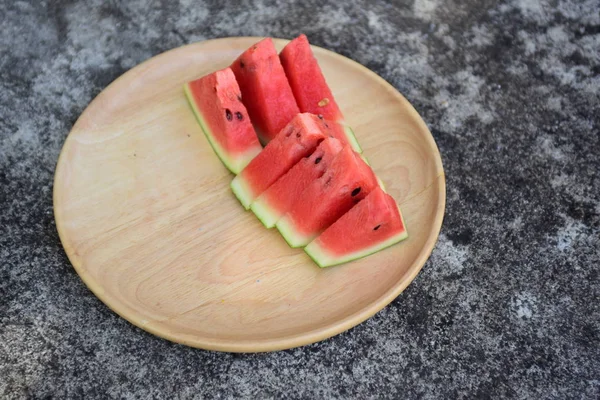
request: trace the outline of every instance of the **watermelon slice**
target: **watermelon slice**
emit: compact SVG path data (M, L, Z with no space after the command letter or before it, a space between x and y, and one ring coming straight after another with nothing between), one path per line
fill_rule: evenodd
M243 101L256 127L260 140L265 145L277 135L295 115L300 112L271 38L266 38L251 47L236 59L231 66L241 88Z
M252 210L267 228L272 228L279 219L282 216L291 208L307 186L313 181L323 175L325 171L329 166L334 158L344 146L335 138L329 137L324 140L309 157L303 158L256 199L251 206Z
M298 162L302 158L311 154L319 144L326 136L310 114L297 114L289 123L233 180L231 186L234 193L244 207L248 209L253 201Z
M245 107L241 100L240 88L231 69L226 68L185 84L184 89L190 105L199 123L214 151L228 169L237 175L262 149Z
M305 246L373 190L379 184L372 170L349 146L345 146L334 159L324 175L311 183L305 190L289 212L280 219L276 225L280 232L291 247L298 247Z
M337 104L313 53L306 35L302 34L287 44L280 54L280 60L299 108L301 112L307 112L322 116L326 120L341 124L343 128L343 135L335 135L338 139L342 140L340 136L345 136L356 152L363 152L353 132L349 127L345 126L344 118Z
M360 202L335 222L305 248L308 255L321 267L327 267L343 263L367 256L399 242L408 236L400 211L394 199L380 188L376 188Z

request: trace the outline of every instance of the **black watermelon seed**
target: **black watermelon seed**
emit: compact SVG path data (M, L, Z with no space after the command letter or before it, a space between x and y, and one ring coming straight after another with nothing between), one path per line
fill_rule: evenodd
M236 112L235 114L237 119L241 121L243 118L243 116L241 112Z
M243 61L240 61L240 67L243 68L245 67L245 65Z
M228 121L231 121L233 117L232 113L230 109L227 109L225 110L226 118Z
M323 157L319 157L315 159L315 164L319 164L321 162L322 158Z
M361 190L361 187L357 187L359 188L356 188L352 191L351 196L353 197L359 194Z
M296 133L296 137L299 138L301 137L301 133L297 132L299 133Z
M382 225L378 225L372 229L375 231L378 230L381 226Z
M319 119L323 120L324 118L322 114L319 114L317 115Z

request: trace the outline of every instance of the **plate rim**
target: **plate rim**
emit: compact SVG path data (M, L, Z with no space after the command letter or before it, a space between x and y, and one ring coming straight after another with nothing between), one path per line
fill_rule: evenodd
M445 173L440 152L431 132L419 114L409 101L392 85L378 74L352 59L330 50L310 44L314 51L325 53L342 63L349 64L376 81L402 103L413 119L426 134L425 137L432 151L437 173L436 177L422 192L435 185L438 187L436 214L428 237L415 260L409 267L402 280L380 295L377 299L353 314L313 330L273 339L255 339L247 341L217 339L195 335L189 340L182 335L173 334L167 329L161 329L161 321L143 322L127 309L120 309L118 300L107 295L103 288L84 269L78 256L69 249L66 233L56 206L57 202L59 182L65 155L71 143L69 139L87 110L95 106L102 94L129 76L135 70L142 70L147 64L184 48L222 41L240 40L257 41L266 38L263 36L231 36L204 40L177 47L151 57L123 73L97 94L83 110L66 137L56 163L53 182L53 210L56 227L63 248L71 264L80 278L92 293L111 310L135 326L160 338L192 347L212 351L243 353L252 353L278 351L304 346L330 338L353 328L376 314L398 297L414 280L429 258L437 242L444 219L446 203L446 188ZM272 37L273 41L284 45L291 40Z

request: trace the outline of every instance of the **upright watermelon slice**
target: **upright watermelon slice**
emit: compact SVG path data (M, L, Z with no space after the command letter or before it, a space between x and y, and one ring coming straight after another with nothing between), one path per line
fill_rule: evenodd
M231 66L241 88L243 101L247 108L252 120L256 127L260 140L265 145L277 135L295 115L300 112L271 38L266 38L251 47L236 59Z
M240 89L230 68L226 68L185 84L184 89L190 105L209 142L217 155L229 170L236 174L244 168L262 149L245 107L240 100L241 96Z
M367 256L399 242L408 236L400 211L394 199L380 188L376 188L360 202L335 222L305 248L308 255L321 267L327 267L343 263Z
M326 136L310 114L297 114L281 131L232 181L231 187L235 195L246 209L250 208L250 204L301 159L311 154L319 144Z
M321 143L309 157L303 158L256 199L251 206L252 210L267 228L272 228L282 215L284 214L291 208L307 186L313 181L321 176L329 166L334 158L344 146L336 138L328 137Z
M293 207L277 222L276 226L291 247L300 247L305 246L373 190L378 184L375 175L369 166L349 146L345 146L337 155L323 176L314 181L307 187Z
M356 151L361 154L362 150L356 139L353 131L345 125L343 116L337 104L313 53L306 35L302 34L286 45L279 56L300 111L321 115L324 119L341 124L343 128L343 135ZM343 140L337 135L338 139Z

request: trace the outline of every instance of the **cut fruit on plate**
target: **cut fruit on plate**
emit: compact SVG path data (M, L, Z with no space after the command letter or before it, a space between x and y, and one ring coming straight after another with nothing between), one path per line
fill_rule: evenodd
M256 127L261 142L265 145L275 137L300 110L297 105L279 58L271 38L266 38L255 44L248 49L235 60L231 66L242 92L242 99Z
M334 135L340 140L345 136L354 150L360 153L362 150L354 134L353 130L346 126L343 115L324 76L316 58L315 58L306 35L302 34L288 43L279 55L282 65L299 108L301 112L307 112L322 116L326 120L340 124L343 128L343 135Z
M339 140L330 137L325 139L308 158L303 158L264 192L252 203L251 208L255 214L267 228L272 228L276 223L294 204L300 197L302 193L311 182L323 175L335 157L343 147Z
M281 131L231 182L231 187L234 193L243 206L248 209L253 201L290 169L302 158L311 154L320 142L324 140L326 136L320 127L314 120L310 114L297 114Z
M240 88L231 69L226 68L185 84L184 89L190 105L206 137L217 155L228 169L235 174L239 173L262 149L245 107L241 100Z
M289 212L275 224L286 241L291 247L301 247L305 246L367 195L378 185L377 179L371 169L351 147L345 146L334 159L324 175L312 182L305 190Z
M331 51L313 46L313 51L348 121L359 133L368 132L369 140L365 150L376 170L402 209L410 238L386 250L339 267L321 269L303 252L291 250L275 233L264 228L234 200L229 188L233 176L220 164L198 126L185 99L182 84L231 64L232 59L263 38L235 37L193 43L154 57L124 74L102 92L82 114L65 140L54 175L54 214L58 234L75 271L98 298L127 321L152 334L188 346L227 352L259 352L289 349L323 340L362 323L390 303L410 285L426 262L436 242L444 216L446 193L444 168L434 138L414 108L396 89L362 65ZM275 47L282 49L289 41L274 38ZM374 101L387 107L370 108Z
M396 244L408 237L400 210L394 199L380 188L376 188L360 202L335 222L305 248L306 253L322 268L340 264L364 257Z
M281 63L289 81L294 96L301 111L321 115L327 120L343 123L344 119L340 109L327 83L319 65L313 53L306 35L302 34L288 43L280 53Z

